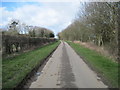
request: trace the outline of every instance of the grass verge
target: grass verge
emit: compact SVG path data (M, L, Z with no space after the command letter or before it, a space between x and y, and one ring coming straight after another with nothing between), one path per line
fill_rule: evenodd
M3 60L2 65L2 87L5 88L13 88L21 82L29 72L31 72L32 69L40 62L45 58L58 46L60 42L56 42L51 44L50 44L42 47L35 50L30 51L22 54L18 56L5 60Z
M79 45L81 44L77 44L72 42L67 42L78 54L79 55L86 61L84 62L86 62L93 68L97 71L98 74L99 72L100 76L101 76L105 79L108 81L106 81L109 86L109 87L118 88L118 63L114 62L110 59L109 58L104 56L97 52L93 50L91 50L87 48L84 48L86 47Z

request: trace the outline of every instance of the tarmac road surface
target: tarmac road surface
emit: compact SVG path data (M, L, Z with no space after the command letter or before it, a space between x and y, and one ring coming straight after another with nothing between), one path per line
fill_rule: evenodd
M76 53L66 42L61 42L61 43L55 51L44 67L42 71L39 73L41 73L40 76L38 76L36 81L32 82L29 88L107 88L107 87L100 79L95 72L90 69L87 65Z

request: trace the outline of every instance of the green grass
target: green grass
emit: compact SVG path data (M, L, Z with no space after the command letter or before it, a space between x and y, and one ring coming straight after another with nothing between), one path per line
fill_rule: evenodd
M118 63L114 62L110 59L109 58L104 56L99 53L96 52L96 51L88 49L89 48L84 48L86 47L79 45L81 44L76 44L72 42L66 42L82 57L83 57L84 60L96 70L105 78L106 78L109 83L111 86L116 88L117 86L118 88Z
M50 44L42 47L35 50L24 53L23 53L20 55L13 58L7 59L8 60L3 60L2 65L2 77L3 75L2 80L3 80L2 83L3 88L12 88L16 87L17 83L18 85L28 73L31 72L32 69L42 60L51 53L52 50L56 48L59 44L61 42L56 42L51 44Z

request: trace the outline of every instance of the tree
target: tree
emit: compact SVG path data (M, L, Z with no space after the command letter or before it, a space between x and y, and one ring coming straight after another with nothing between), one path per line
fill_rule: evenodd
M50 32L49 37L54 38L54 34L52 32L51 34Z
M119 15L118 10L118 2L84 2L86 3L82 3L82 10L81 7L77 15L77 18L75 18L73 23L66 28L61 32L59 34L60 39L67 40L72 40L70 41L79 40L82 42L92 42L97 45L105 47L111 54L116 54L117 50L117 44L118 40L117 37L118 31L119 31L117 27L118 27L117 23L119 19L118 20L117 15Z
M8 30L7 34L16 35L20 34L19 33L18 27L19 23L19 20L11 20L11 21L8 25Z

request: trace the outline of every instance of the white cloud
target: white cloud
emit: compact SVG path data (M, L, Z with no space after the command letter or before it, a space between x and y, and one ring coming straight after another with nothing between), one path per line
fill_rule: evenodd
M68 2L81 1L81 2L85 0L2 0L2 2ZM95 0L97 1L99 0Z
M74 18L76 13L79 6L79 2L74 2L74 3L72 2L58 3L52 2L54 3L47 3L31 4L23 5L23 6L15 8L14 10L10 10L10 11L5 7L0 8L0 14L2 11L2 22L0 22L0 25L4 25L8 23L10 20L11 19L18 19L22 22L27 23L25 24L32 25L46 27L46 28L53 29L53 31L57 34L60 30L64 29L67 25L69 25Z

